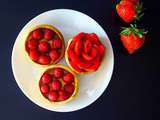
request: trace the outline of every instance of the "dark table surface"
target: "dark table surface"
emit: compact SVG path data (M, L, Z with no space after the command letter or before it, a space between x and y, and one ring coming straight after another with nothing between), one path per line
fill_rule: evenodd
M3 120L49 120L51 119L56 120L88 120L86 119L96 120L101 118L108 120L152 120L152 96L158 94L158 89L158 85L155 84L154 88L157 92L152 95L152 81L156 80L158 76L158 64L159 54L153 51L159 51L160 41L156 35L159 31L158 30L159 25L157 24L160 20L158 16L159 5L155 3L152 5L151 1L144 0L145 11L145 15L141 21L137 24L145 28L149 31L147 37L146 42L144 46L138 51L132 55L128 55L120 42L118 34L120 26L125 26L125 23L120 22L115 12L115 4L119 1L111 0L44 0L1 0L0 5L0 20L1 26L0 39L0 68L1 66L0 75L0 84L1 82L0 91L1 91L0 98L0 119ZM23 94L19 88L16 83L12 72L11 63L11 54L13 45L17 36L24 25L30 20L34 17L43 12L58 8L62 8L73 9L84 13L90 16L94 19L104 28L108 35L112 44L114 52L115 59L114 63L115 63L113 75L111 80L106 90L100 98L95 102L91 105L81 110L75 112L65 113L60 113L48 111L38 106L33 103Z

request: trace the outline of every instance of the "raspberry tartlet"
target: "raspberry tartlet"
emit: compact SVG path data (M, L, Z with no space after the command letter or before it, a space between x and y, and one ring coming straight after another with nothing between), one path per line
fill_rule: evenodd
M65 54L65 58L67 63L71 69L75 72L79 74L84 74L92 72L97 71L101 63L105 53L105 47L100 41L99 37L94 33L85 33L81 32L72 39L69 40L68 43Z
M54 65L46 70L41 77L39 81L39 89L41 93L44 97L45 98L50 102L54 104L59 104L66 103L70 101L76 96L78 89L78 80L76 76L68 67L61 65Z
M32 29L29 33L26 39L25 46L25 50L31 60L32 61L37 64L44 66L49 66L47 65L55 64L61 60L61 59L64 55L65 46L64 45L64 39L62 35L59 30L54 27L50 25L48 25L42 24L44 25L40 25Z

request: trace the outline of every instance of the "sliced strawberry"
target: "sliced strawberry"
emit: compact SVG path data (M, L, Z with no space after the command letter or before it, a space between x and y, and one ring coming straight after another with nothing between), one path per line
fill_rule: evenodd
M85 68L86 71L91 72L95 71L99 68L100 64L101 57L99 56L98 56L92 61L90 66Z
M77 56L79 56L82 50L82 40L81 39L77 39L75 45L74 50Z
M85 60L89 61L93 59L93 57L88 55L89 54L87 54L83 52L82 51L82 56Z
M70 62L71 65L76 71L82 73L80 72L85 72L77 66L77 64L71 61Z
M38 61L40 54L37 50L31 50L29 53L30 58L34 61Z
M92 43L95 44L99 45L100 43L99 37L94 33L90 33L92 34L88 34L90 35L88 36Z
M45 65L49 64L51 60L49 56L43 55L41 55L38 60L39 63Z
M74 61L75 65L76 63L79 68L84 68L91 65L90 64L89 62L84 62L81 58L77 57L73 51L72 50L68 53L70 54L68 55L72 57L70 58L72 61L73 63Z
M53 31L49 29L45 29L44 36L45 39L50 40L53 38L54 34L54 32Z
M32 34L32 35L34 39L38 39L38 40L43 38L43 33L41 29L37 29L33 31Z
M84 51L84 52L88 54L88 52L89 54L92 47L92 44L90 40L86 39L84 43L83 42L84 48L83 47Z
M59 97L58 93L55 91L50 91L48 96L49 100L53 101L57 101Z
M50 46L48 42L44 41L40 42L38 46L38 50L41 52L48 52L50 50Z
M105 50L105 46L101 44L102 45L97 46L99 47L99 51L102 57L103 55L104 57Z

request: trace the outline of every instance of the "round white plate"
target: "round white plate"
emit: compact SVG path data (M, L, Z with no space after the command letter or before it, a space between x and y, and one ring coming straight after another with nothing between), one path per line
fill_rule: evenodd
M83 108L89 105L99 98L102 94L106 88L111 78L112 72L113 71L114 59L112 47L109 39L107 35L101 26L94 20L90 17L80 12L74 11L75 10L62 9L58 9L56 10L52 10L41 14L36 17L26 24L19 34L15 42L12 53L12 67L15 79L18 85L25 95L32 101L36 104L44 108L52 111L63 112L75 111ZM100 67L97 72L89 74L89 75L82 76L78 75L79 80L80 78L78 95L73 100L66 104L62 105L54 105L48 104L40 94L39 90L37 88L38 84L38 80L40 76L40 74L44 69L35 65L28 61L25 55L23 50L24 48L24 43L26 34L29 29L38 25L41 24L50 24L54 26L59 29L62 33L65 39L65 42L80 32L84 32L95 33L99 36L102 42L106 47L107 48L105 56L103 61ZM65 59L63 58L60 62L61 64L65 64L66 65Z

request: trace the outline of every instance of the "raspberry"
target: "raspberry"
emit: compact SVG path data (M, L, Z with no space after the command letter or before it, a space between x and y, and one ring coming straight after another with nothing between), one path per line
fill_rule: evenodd
M50 46L48 42L44 41L43 41L39 43L38 48L40 52L48 52L50 50Z
M58 49L62 47L62 43L60 39L56 39L52 41L52 44L53 48Z
M49 56L43 55L41 55L38 60L39 63L44 65L49 64L51 60Z
M63 78L63 81L68 84L72 83L74 80L74 76L70 73L66 73Z
M59 58L60 55L58 51L57 50L53 50L49 52L49 55L52 60L55 61Z
M36 49L38 46L38 41L35 39L31 39L27 41L27 48L29 48L31 50Z
M73 93L75 88L74 89L74 85L70 84L68 84L64 86L64 90L69 93L72 94Z
M49 87L46 85L42 85L40 88L42 93L45 94L47 94L49 91Z
M38 61L40 54L37 50L31 50L29 53L30 58L34 61Z
M52 30L46 29L44 34L44 38L48 40L51 40L53 38L54 32Z
M59 80L55 80L51 83L53 84L51 85L53 90L57 91L61 89L62 86L60 81Z
M34 30L32 34L32 35L34 39L38 39L38 40L43 38L43 34L41 30L42 29L36 29L38 30Z
M52 72L54 73L52 73L54 77L59 78L63 77L64 71L60 68L55 68Z
M57 92L55 91L50 91L48 96L49 100L53 101L57 101L58 97L59 97Z
M60 90L59 93L59 100L62 101L66 100L68 97L67 92L63 91L65 90Z
M43 84L47 84L51 82L52 78L51 77L48 73L44 73L41 79Z

